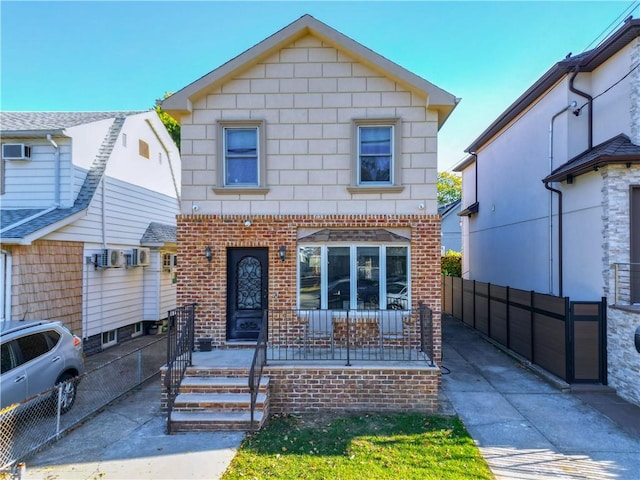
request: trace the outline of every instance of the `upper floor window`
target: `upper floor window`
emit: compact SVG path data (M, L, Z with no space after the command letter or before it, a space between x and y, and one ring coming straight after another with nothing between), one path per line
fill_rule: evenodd
M400 182L400 156L399 152L400 138L400 119L357 119L353 121L354 129L353 136L355 145L352 166L352 189L371 189L396 190L401 189Z
M264 141L264 121L226 121L219 123L218 138L218 184L217 193L226 193L237 189L248 190L254 193L256 188L261 190L265 188Z

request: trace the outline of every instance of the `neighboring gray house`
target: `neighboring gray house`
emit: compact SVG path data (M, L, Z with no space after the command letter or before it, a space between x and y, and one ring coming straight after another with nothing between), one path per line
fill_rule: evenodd
M446 205L438 206L438 212L441 216L441 252L443 256L449 251L461 252L462 248L462 236L461 221L458 215L461 210L461 198Z
M176 293L174 279L176 243L175 218L178 211L180 180L180 158L176 147L155 111L138 112L0 112L2 154L0 175L1 227L0 271L2 278L0 301L0 319L43 319L62 320L73 332L85 338L85 351L92 352L145 332L144 322L155 322L166 317L168 309L175 307Z
M623 397L640 405L640 353L633 340L640 329L640 202L640 19L627 19L620 28L593 50L567 57L556 63L483 132L467 149L470 156L453 169L463 174L463 274L465 278L581 300L597 301L606 296L607 305L606 322L607 371L609 384Z

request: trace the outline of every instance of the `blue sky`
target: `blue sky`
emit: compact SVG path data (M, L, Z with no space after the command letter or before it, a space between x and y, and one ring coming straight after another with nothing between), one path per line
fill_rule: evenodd
M569 53L579 54L604 32L610 32L630 13L640 17L640 2L634 0L584 1L500 1L413 1L407 2L357 1L287 2L201 1L189 2L167 1L91 1L45 2L1 0L0 7L1 47L0 110L53 111L132 110L149 109L164 92L179 90L305 14L309 14L462 99L439 136L439 170L447 170L465 156L464 150L492 121L550 67Z

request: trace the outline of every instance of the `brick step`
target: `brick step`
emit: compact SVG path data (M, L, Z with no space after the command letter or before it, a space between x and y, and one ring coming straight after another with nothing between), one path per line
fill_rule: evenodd
M255 425L252 427L250 419L250 414L248 410L244 412L224 412L220 411L204 412L200 411L196 412L187 412L174 411L171 416L172 431L179 432L189 432L198 431L202 432L221 431L244 431L259 430L267 417L267 413L256 409L254 415Z
M182 393L177 395L173 406L174 411L211 411L215 410L236 411L249 411L250 407L250 396L248 392L243 394L229 393ZM256 410L262 410L266 404L268 396L264 393L258 393L256 400Z
M234 393L238 394L243 393L249 394L248 382L247 378L237 377L212 377L190 376L184 378L180 386L180 393ZM259 392L266 393L269 383L268 378L262 378L259 387Z

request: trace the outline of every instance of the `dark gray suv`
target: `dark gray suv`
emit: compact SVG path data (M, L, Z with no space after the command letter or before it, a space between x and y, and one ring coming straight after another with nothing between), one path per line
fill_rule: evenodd
M64 382L60 407L62 413L66 413L75 402L77 382L68 381L84 372L84 360L82 352L82 340L73 334L59 322L45 321L28 321L0 321L0 374L0 409L21 402L56 385Z

